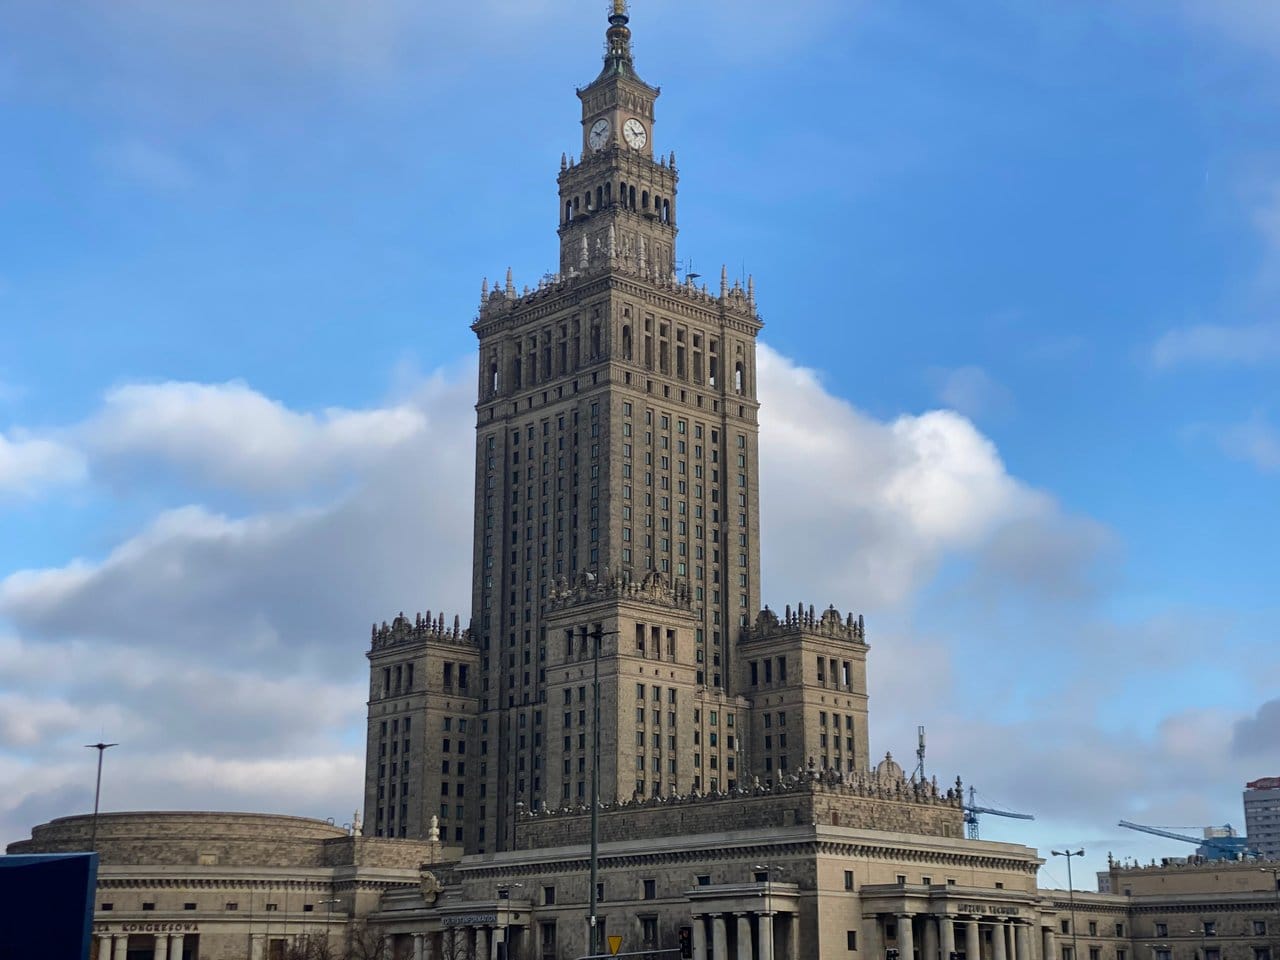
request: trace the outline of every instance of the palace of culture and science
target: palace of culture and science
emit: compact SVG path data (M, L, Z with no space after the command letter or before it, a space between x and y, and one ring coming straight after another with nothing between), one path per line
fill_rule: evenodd
M581 91L581 159L563 158L559 178L559 273L532 290L486 283L474 329L479 341L473 570L470 628L430 615L374 629L365 808L368 830L381 837L425 836L430 819L470 853L510 849L517 811L586 803L590 788L589 633L601 633L601 801L733 790L739 782L769 781L804 770L809 757L823 770L860 771L868 768L864 635L858 621L800 607L778 616L761 613L756 338L762 326L752 288L721 281L718 296L675 278L679 178L674 155L655 154L657 89L640 80L633 63L627 13L619 1L610 19L604 70Z
M625 0L612 0L602 72L579 93L581 155L562 157L558 182L559 271L531 289L485 282L473 329L479 339L471 612L399 616L372 629L363 825L254 813L137 812L65 817L38 826L9 853L99 852L91 960L575 960L591 953L727 960L1277 960L1280 908L1253 865L1215 865L1211 872L1112 868L1107 895L1038 888L1035 849L966 837L962 787L908 775L888 756L874 764L868 749L867 638L862 618L802 603L769 608L762 599L756 339L762 327L751 280L709 291L677 278L678 172L674 153L656 151L657 91L637 76ZM1206 950L1210 927L1231 956Z

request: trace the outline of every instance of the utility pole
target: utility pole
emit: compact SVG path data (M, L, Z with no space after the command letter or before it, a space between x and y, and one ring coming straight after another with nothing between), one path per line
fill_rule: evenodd
M97 774L95 792L95 799L91 830L90 852L96 852L96 838L98 823L103 757L105 750L120 744L110 743L99 742L91 745L84 745L89 749L94 749L98 750L97 767Z

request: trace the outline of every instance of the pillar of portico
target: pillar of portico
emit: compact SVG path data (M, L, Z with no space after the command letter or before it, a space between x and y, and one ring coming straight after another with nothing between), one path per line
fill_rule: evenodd
M863 956L876 960L883 960L883 936L881 930L879 917L877 916L863 917L861 925L862 949Z
M1025 922L1019 921L1014 926L1014 931L1015 960L1032 960L1030 948L1030 942L1028 926Z
M707 948L707 939L704 915L698 914L692 917L692 940L694 960L709 960Z
M1009 960L1017 960L1015 929L1015 921L1009 920L1004 925L1006 940L1006 952Z
M727 941L727 927L725 918L723 914L715 914L712 920L712 960L728 960Z
M758 917L758 941L757 960L774 960L774 950L773 913L761 913Z
M1006 945L1005 925L998 920L992 924L992 948L993 952L992 956L993 960L1007 960Z
M1051 927L1044 927L1042 941L1043 945L1043 960L1057 960L1057 956L1054 931Z
M489 937L489 929L486 927L477 927L475 933L476 940L475 955L478 960L489 960L490 956Z
M452 941L452 948L451 953L453 957L461 957L465 955L466 949L466 933L462 926L453 927L450 933Z
M158 935L155 937L154 960L168 960L169 954L169 937L165 935Z
M965 930L966 960L982 960L980 932L978 921L973 918L966 920Z
M955 939L954 918L946 914L938 916L941 960L953 960L953 955L956 950Z
M184 950L185 935L181 934L171 935L169 950L169 960L183 960Z
M412 934L413 956L414 960L424 960L423 953L424 949L423 940L423 934Z
M933 918L925 914L923 921L921 955L921 960L939 960L939 934Z
M745 912L738 912L734 914L737 919L737 960L752 960L752 940L750 914Z
M897 938L900 960L913 960L914 952L914 945L913 914L898 914L897 919Z
M127 960L128 942L129 936L126 934L115 938L113 954L114 960Z

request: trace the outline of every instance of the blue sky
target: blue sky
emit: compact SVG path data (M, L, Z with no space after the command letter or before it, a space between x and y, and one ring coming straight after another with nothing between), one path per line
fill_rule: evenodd
M764 588L773 606L798 600L866 612L872 636L873 746L909 754L918 722L930 728L930 768L975 783L988 802L1038 813L1035 824L988 820L985 835L1039 845L1086 844L1091 860L1187 852L1113 828L1116 820L1240 826L1243 780L1280 773L1280 656L1273 641L1280 504L1280 174L1280 7L1241 0L940 4L644 0L632 12L638 70L663 90L654 142L681 166L679 257L700 273L754 274L763 317ZM485 0L437 11L403 0L353 7L340 1L92 4L0 3L0 676L0 840L18 839L35 822L86 807L92 767L81 743L119 738L106 805L265 808L346 818L359 800L364 631L403 608L467 613L473 319L482 276L533 284L555 265L559 154L579 149L577 87L599 70L605 3Z

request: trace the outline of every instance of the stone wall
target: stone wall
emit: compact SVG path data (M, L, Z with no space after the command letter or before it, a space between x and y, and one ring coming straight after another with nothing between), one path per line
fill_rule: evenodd
M181 812L143 812L135 813L108 813L99 815L96 848L104 865L123 864L230 866L323 867L326 841L346 838L346 831L325 821L295 817L254 814ZM93 818L90 814L60 818L33 828L31 839L10 844L7 851L12 854L77 852L89 849Z

